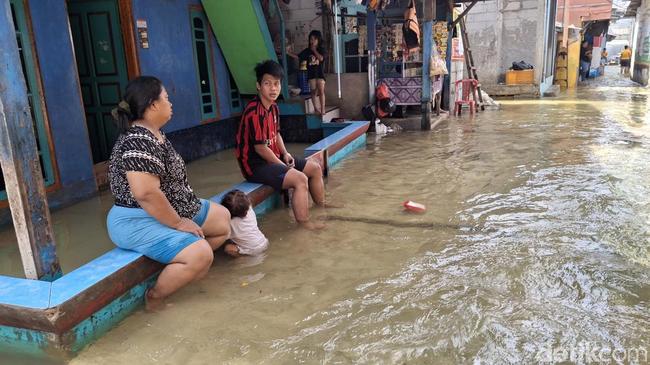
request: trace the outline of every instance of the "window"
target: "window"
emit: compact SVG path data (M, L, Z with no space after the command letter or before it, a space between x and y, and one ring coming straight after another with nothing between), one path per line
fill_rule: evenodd
M231 109L232 113L237 113L242 112L242 106L241 97L235 81L231 74L229 70L228 71L228 72L230 76L230 97Z
M191 16L192 36L196 66L197 76L199 82L200 106L202 120L216 118L217 102L213 71L214 70L210 42L210 32L209 24L204 14L201 10L191 10Z
M39 159L45 186L49 186L55 183L55 176L49 146L48 132L45 125L44 118L44 113L40 100L40 90L38 85L34 52L27 22L24 5L22 0L10 0L10 6L15 28L16 37L23 74L26 82L28 101L30 108ZM0 169L0 199L6 199L5 184Z

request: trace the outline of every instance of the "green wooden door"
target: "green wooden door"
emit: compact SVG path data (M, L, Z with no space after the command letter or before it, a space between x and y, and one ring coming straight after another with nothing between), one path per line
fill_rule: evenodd
M119 14L116 1L108 0L96 0L92 1L76 0L69 0L68 5L68 10L83 101L94 163L108 160L112 148L118 133L110 112L121 99L128 78L125 60L125 54L120 31Z

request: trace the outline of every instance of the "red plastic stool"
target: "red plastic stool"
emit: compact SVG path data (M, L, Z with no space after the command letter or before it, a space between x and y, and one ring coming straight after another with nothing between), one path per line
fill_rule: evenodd
M478 81L474 79L463 79L455 82L455 107L454 111L455 115L461 115L462 105L469 105L470 113L475 113L476 109L476 89L478 85Z

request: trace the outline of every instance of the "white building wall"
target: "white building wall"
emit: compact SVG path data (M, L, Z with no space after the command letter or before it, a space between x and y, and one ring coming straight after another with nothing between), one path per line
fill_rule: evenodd
M322 32L322 17L319 15L321 0L292 0L288 5L280 1L285 23L285 27L290 34L291 41L293 42L295 52L299 52L303 49L307 47L309 31L314 30L318 30Z
M546 15L546 0L493 0L479 3L470 10L466 22L470 44L481 83L485 85L492 85L505 82L505 73L515 61L526 61L534 66L536 83L540 82L543 65L545 43L544 22Z

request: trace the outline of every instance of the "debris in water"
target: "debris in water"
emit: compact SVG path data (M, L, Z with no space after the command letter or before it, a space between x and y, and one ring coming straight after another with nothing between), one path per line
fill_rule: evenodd
M421 213L426 211L426 206L422 204L414 202L409 200L404 202L403 205L405 209L414 212Z

